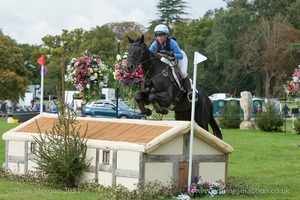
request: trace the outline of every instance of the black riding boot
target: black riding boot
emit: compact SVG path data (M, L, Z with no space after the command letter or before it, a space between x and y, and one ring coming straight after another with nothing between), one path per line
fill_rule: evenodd
M187 77L183 79L183 85L187 92L188 92L187 97L190 102L192 102L192 92L191 83L189 78L187 75ZM197 101L198 100L197 95L195 100Z
M191 83L189 78L187 75L187 77L183 79L183 85L185 89L186 89L188 93L191 93L192 92Z

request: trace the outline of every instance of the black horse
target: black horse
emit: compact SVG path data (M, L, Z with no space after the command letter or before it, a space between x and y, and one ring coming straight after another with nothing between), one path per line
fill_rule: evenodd
M145 107L151 103L157 113L167 114L169 109L175 111L175 120L191 120L191 103L187 97L187 92L181 87L177 83L173 75L172 68L167 64L161 61L159 55L152 53L144 42L144 34L140 38L134 39L128 38L130 45L127 69L132 72L138 65L142 64L143 74L143 82L141 91L134 96L142 113L150 116L152 113L150 109ZM218 138L222 139L222 133L213 116L213 106L211 101L207 95L201 87L197 86L197 96L198 100L195 104L195 120L199 126L208 131L208 124L210 125L214 133Z

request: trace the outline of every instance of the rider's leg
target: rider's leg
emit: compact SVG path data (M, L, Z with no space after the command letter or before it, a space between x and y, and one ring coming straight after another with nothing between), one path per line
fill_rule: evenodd
M189 92L191 92L192 91L191 84L190 80L187 73L188 60L186 55L184 51L181 51L183 55L183 59L182 60L178 60L178 66L180 70L183 80L183 87Z
M182 51L183 55L183 59L182 60L178 60L178 66L182 74L183 82L183 86L186 90L188 92L187 97L190 102L192 101L192 91L191 82L188 76L187 72L188 60L186 55L185 52ZM196 99L195 99L197 102L197 96L196 94Z
M183 79L183 86L187 91L188 92L192 92L191 83L189 77L188 76L184 78Z

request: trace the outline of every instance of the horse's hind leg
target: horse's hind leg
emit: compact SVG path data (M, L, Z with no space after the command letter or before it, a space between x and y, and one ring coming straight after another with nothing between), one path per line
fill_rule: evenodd
M145 93L137 93L134 98L135 98L136 101L141 112L141 114L148 115L146 116L150 116L152 115L152 111L149 109L145 107L146 95Z

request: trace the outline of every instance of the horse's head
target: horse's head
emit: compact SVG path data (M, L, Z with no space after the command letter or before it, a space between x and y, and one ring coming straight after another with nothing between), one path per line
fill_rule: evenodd
M130 72L134 71L134 70L138 65L142 63L145 51L148 47L144 44L144 35L140 36L142 37L135 39L131 39L128 35L128 40L130 44L129 53L128 57L127 68Z

